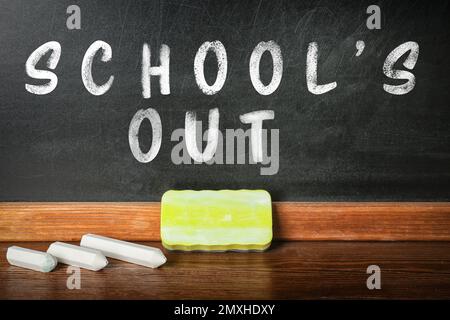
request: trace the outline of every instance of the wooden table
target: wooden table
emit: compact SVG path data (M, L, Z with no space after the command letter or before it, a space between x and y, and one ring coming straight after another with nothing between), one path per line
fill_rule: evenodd
M450 242L276 242L266 253L194 253L166 252L168 259L167 265L155 270L111 259L107 268L98 272L81 270L81 290L70 290L65 286L68 277L66 265L59 265L53 272L45 274L10 266L6 260L6 248L12 244L45 251L50 243L36 242L8 243L3 241L0 245L0 299L317 299L352 298L376 299L381 298L410 299L450 298ZM381 268L381 290L368 290L366 286L366 268L373 263ZM145 244L161 247L156 241Z

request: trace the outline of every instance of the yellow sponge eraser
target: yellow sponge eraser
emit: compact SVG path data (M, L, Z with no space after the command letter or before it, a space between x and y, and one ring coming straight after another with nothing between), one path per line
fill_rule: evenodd
M188 190L178 191L170 190L163 195L161 205L161 235L163 246L170 250L176 250L191 251L195 250L208 251L226 251L230 250L245 251L253 250L260 251L267 249L270 245L272 238L272 207L270 194L263 190L237 190L199 191Z

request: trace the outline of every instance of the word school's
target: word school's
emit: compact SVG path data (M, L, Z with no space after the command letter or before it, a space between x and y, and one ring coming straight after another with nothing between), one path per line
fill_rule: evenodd
M250 56L249 65L250 80L256 92L265 96L274 93L278 88L281 82L283 74L283 60L281 47L274 41L262 41L256 45ZM194 58L193 69L197 86L206 95L215 95L225 86L228 64L226 48L219 40L210 42L204 42L199 48ZM160 149L162 140L162 124L158 112L152 108L138 110L131 121L129 129L129 143L132 154L140 163L148 163L156 157ZM36 49L28 58L25 65L26 73L30 78L48 80L47 83L38 85L26 83L24 88L32 94L41 95L50 94L58 85L58 76L51 70L55 70L60 59L62 50L60 43L56 41L49 41ZM395 95L403 95L413 90L416 82L414 74L408 71L413 69L418 59L419 51L419 45L415 42L409 41L399 45L389 53L384 62L382 70L387 78L406 81L400 85L383 84L383 88L387 93ZM209 126L207 138L207 145L203 152L199 151L196 139L197 124L196 113L192 111L187 111L185 119L185 143L190 157L195 161L201 163L210 161L216 152L219 136L218 128L219 124L219 109L209 109ZM151 86L151 79L159 76L160 94L165 95L170 95L170 47L164 43L159 49L159 65L151 66L151 47L145 42L142 48L142 60L141 81L143 98L148 99L152 97ZM81 79L87 91L96 96L101 96L110 90L114 82L114 74L104 83L100 85L94 81L92 74L93 61L98 51L102 62L109 62L112 58L112 49L109 44L98 39L87 49L81 64ZM242 123L251 125L251 143L253 161L260 164L263 160L262 125L264 120L273 120L275 116L273 110L259 110L239 116ZM324 84L319 84L317 71L318 67L319 50L317 42L310 42L307 50L305 79L309 93L316 95L321 95L336 89L339 85L336 81ZM139 144L139 130L143 119L148 119L152 126L152 144L146 153L141 150ZM215 81L212 85L207 84L204 74L204 63L208 52L214 53L217 60L217 73ZM262 56L266 52L271 55L273 67L271 81L267 85L262 82L260 76L260 63ZM36 69L37 63L50 52L47 64L48 70ZM396 63L404 54L408 54L403 63L406 70L393 69ZM357 57L364 51L364 42L360 40L356 43Z
M249 73L251 82L255 90L261 95L269 95L276 91L280 84L283 74L283 61L281 48L275 41L259 42L252 52L249 63ZM197 52L194 61L194 70L195 80L200 90L207 95L214 95L222 89L226 81L228 65L226 49L220 41L203 42ZM396 95L405 95L415 87L415 76L409 71L394 69L394 65L400 57L409 52L403 64L405 68L412 70L417 62L419 51L419 46L416 42L410 41L397 46L386 58L383 67L383 71L386 76L392 79L406 80L405 84L397 85L383 84L384 91ZM36 69L36 65L44 55L51 51L50 57L47 61L47 67L52 70L56 68L60 59L62 50L60 43L56 41L50 41L37 48L28 58L25 65L26 73L30 78L49 80L47 83L39 85L25 84L26 91L39 95L49 94L57 87L58 81L57 75L51 71ZM142 96L147 99L151 97L151 77L156 76L160 79L160 94L165 95L170 95L170 47L164 43L161 47L159 53L160 66L150 66L151 52L149 45L144 43L142 51L142 71L141 75L142 91ZM101 62L109 62L112 58L112 49L109 44L97 39L87 50L82 61L81 70L82 81L87 91L94 95L99 96L104 94L110 90L114 81L114 75L110 76L104 84L96 84L92 75L93 60L97 52L101 50ZM306 79L308 91L313 94L320 95L337 88L337 81L319 85L318 81L317 68L319 53L317 42L311 42L308 47L306 62ZM216 55L218 68L215 82L211 86L207 83L204 74L204 63L209 50ZM273 72L271 82L265 86L260 78L260 63L262 56L266 51L271 55L273 64ZM364 47L364 41L358 41L356 45L359 56Z

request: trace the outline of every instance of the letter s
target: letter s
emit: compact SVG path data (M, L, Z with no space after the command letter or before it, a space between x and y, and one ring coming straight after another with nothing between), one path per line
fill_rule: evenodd
M41 85L37 85L25 84L25 87L28 92L38 95L44 95L52 92L56 88L58 81L56 74L50 71L46 70L39 70L35 68L35 67L38 62L47 52L51 50L52 52L47 62L47 67L52 70L55 69L59 61L61 53L61 46L58 42L54 41L50 41L42 45L35 50L29 57L26 62L25 67L27 75L32 78L37 79L47 79L50 81Z
M411 72L402 70L397 70L393 69L394 65L398 60L401 57L407 52L410 51L409 56L404 60L403 66L410 70L413 69L418 59L419 51L419 45L415 42L410 41L402 44L393 50L387 57L384 64L383 69L384 74L388 77L392 79L402 79L409 80L405 83L400 85L392 85L384 84L383 87L385 91L394 95L402 95L406 94L411 91L414 87L416 82L415 76Z

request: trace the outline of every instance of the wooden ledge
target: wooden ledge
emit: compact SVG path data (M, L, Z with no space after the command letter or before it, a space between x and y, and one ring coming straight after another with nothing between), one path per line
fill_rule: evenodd
M403 240L450 241L450 202L326 202L320 203L298 202L273 202L274 238L280 240ZM160 241L160 203L154 202L0 202L0 241L79 241L84 233L95 233L127 240L144 241Z

